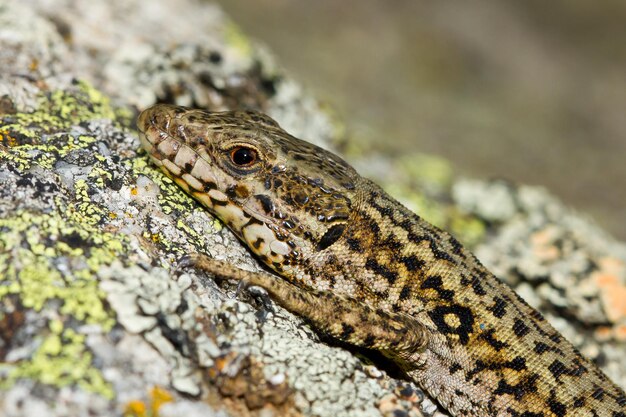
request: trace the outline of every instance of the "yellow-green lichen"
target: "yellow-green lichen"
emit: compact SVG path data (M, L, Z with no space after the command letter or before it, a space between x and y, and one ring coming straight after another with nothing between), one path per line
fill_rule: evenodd
M0 221L0 248L4 254L10 254L10 262L4 262L0 269L0 298L9 294L19 295L22 304L37 311L41 310L47 301L55 299L62 302L60 312L90 324L97 324L106 329L111 328L114 323L113 319L105 309L103 303L104 295L100 292L95 276L97 270L119 258L126 243L123 235L105 233L85 223L79 224L74 223L56 213L36 215L26 212L22 212ZM63 259L64 263L72 265L71 270L59 270L54 262L58 259Z
M409 209L437 227L448 230L460 240L465 245L471 247L477 244L484 238L486 230L486 225L479 219L473 216L461 212L452 205L439 202L425 196L424 194L415 192L414 189L406 185L396 183L383 186L389 194L406 205Z
M212 225L213 228L218 232L222 230L224 225L223 224L220 220L216 217L213 222Z
M198 203L169 178L158 169L148 162L148 158L144 157L126 161L126 166L133 171L136 176L142 175L152 180L159 188L159 192L157 198L162 211L166 214L171 214L175 212L182 213L190 213L197 210L204 210ZM179 257L185 254L187 250L171 242L160 232L156 233L145 231L143 237L163 247L165 251ZM189 242L193 242L198 247L204 247L206 243L205 239L185 222L179 219L175 224L176 228L184 234ZM215 217L211 226L217 232L221 231L223 227L222 222Z
M453 179L453 170L449 162L442 158L432 155L417 153L412 153L399 158L394 162L399 165L401 171L414 183L431 188L443 189L448 187L451 183Z
M75 180L69 189L62 188L64 183L54 170L58 162L76 150L87 148L96 141L95 137L74 132L74 127L91 120L102 119L114 120L122 114L113 110L107 97L86 83L80 82L65 91L59 90L40 95L36 110L29 113L6 114L0 117L1 133L0 163L12 164L17 170L25 173L33 167L45 170L51 181L61 187L61 191L53 195L53 201L39 211L19 209L0 219L0 298L7 296L16 297L24 308L38 311L54 308L59 319L50 323L49 335L41 335L40 345L32 356L7 365L9 372L0 387L7 388L20 379L31 379L57 387L74 385L110 398L113 394L111 387L107 385L98 369L92 366L92 356L84 342L85 337L73 329L64 327L66 323L84 323L98 326L105 331L110 330L116 321L105 305L105 295L99 288L95 272L121 258L131 250L129 238L112 230L105 232L103 219L111 219L110 211L92 200L92 188L103 189L112 178L106 156L91 152L96 161L86 178Z
M180 219L176 222L176 226L179 230L184 231L186 235L191 237L195 241L199 243L200 245L204 245L204 239L196 232L184 222Z
M6 379L0 385L3 389L13 385L17 380L25 378L38 381L45 384L61 388L61 387L77 385L86 391L97 393L107 398L112 398L114 394L112 388L104 379L99 371L91 366L92 360L92 354L85 348L85 336L70 329L64 328L62 322L58 320L54 320L49 323L49 334L44 337L36 351L28 361L20 361L11 368Z
M106 162L106 158L101 155L93 155L97 161L93 166L91 172L87 175L97 187L101 188L105 188L105 179L109 181L113 180L113 174L108 170L104 164Z
M486 230L486 226L483 221L476 217L461 213L457 210L451 210L454 212L450 215L450 219L448 223L450 232L458 238L462 243L470 248L474 247L485 239Z
M34 138L38 137L42 131L47 133L65 130L82 122L97 119L106 119L115 120L116 114L110 104L109 99L85 81L79 81L73 91L57 90L44 94L39 97L37 108L33 112L11 115L11 123L5 124L4 129L8 131L14 131L26 137Z
M169 178L155 167L148 163L148 158L135 158L130 162L130 168L138 175L143 175L151 179L159 187L160 192L157 198L162 211L168 215L175 211L182 212L190 212L198 209L199 204ZM190 237L192 241L200 245L204 245L204 239L187 225L179 220L176 225L176 227ZM222 230L223 224L219 219L215 218L212 227L218 231Z
M447 219L445 206L433 200L428 198L423 194L417 192L412 188L405 184L397 183L382 185L391 196L400 201L412 211L436 226L443 227L446 223Z
M4 144L9 148L4 152L0 152L0 158L14 162L20 170L26 170L35 165L48 169L52 168L57 160L75 150L85 148L96 140L93 136L73 135L67 133L71 128L87 121L102 119L116 120L116 113L110 104L108 98L87 83L80 81L72 91L56 90L39 96L37 108L31 112L21 112L0 116L1 129L0 134L0 143Z
M78 180L74 182L74 187L76 204L67 208L69 208L68 217L72 218L79 217L81 221L89 222L92 225L98 224L108 212L94 204L93 203L88 193L88 183L84 180Z
M148 401L138 400L133 400L127 403L123 415L126 417L158 417L160 409L164 404L174 401L174 397L167 391L161 387L155 386L150 391Z
M180 212L191 212L197 205L193 198L181 190L179 186L175 184L172 180L156 168L148 164L147 158L135 158L131 163L131 169L138 175L143 175L151 179L159 188L160 192L157 198L162 210L165 214L170 214L175 211Z
M38 215L22 212L8 218L0 219L0 250L3 254L0 258L0 298L10 294L17 295L23 307L39 311L44 309L48 302L54 300L61 301L58 312L66 320L70 317L85 323L98 325L105 331L111 329L115 321L104 305L104 294L99 290L95 272L105 264L109 264L120 257L124 244L119 237L99 231L88 223L78 224L73 223L55 213ZM47 337L34 355L15 364L3 386L9 386L18 379L27 378L58 387L74 384L90 391L109 397L113 394L97 369L91 367L91 355L83 343L85 338L68 328ZM70 268L58 269L59 264L67 264Z
M387 184L383 184L385 189L393 196L404 203L410 209L431 223L439 227L450 231L464 244L471 247L479 243L484 237L486 226L479 218L459 212L451 203L439 202L437 198L427 196L447 195L454 177L452 168L448 162L439 157L417 153L404 156L397 160L397 166L402 175L403 180ZM428 190L421 193L415 190Z

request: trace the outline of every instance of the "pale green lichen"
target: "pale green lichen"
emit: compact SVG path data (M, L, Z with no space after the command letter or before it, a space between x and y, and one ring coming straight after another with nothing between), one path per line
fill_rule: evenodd
M425 219L431 223L440 227L446 224L447 219L445 206L433 200L428 198L424 194L414 191L416 190L406 184L398 183L383 184L383 186L391 196L400 201L412 211Z

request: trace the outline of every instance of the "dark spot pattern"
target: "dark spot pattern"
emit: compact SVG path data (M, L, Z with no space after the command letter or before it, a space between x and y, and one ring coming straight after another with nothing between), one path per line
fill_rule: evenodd
M441 276L437 275L432 276L428 276L425 281L421 285L421 289L433 289L437 291L439 296L442 300L449 301L453 301L455 293L453 290L443 289L443 280Z
M358 239L351 238L347 238L346 241L350 250L356 252L362 252L362 246Z
M330 227L327 231L322 237L318 243L317 248L318 252L326 249L336 242L342 235L346 227L346 224L337 224Z
M509 347L509 344L498 340L495 336L495 329L491 329L482 333L481 333L479 337L487 342L495 351L499 351L505 348Z
M530 328L521 320L519 319L515 319L513 327L513 331L515 335L519 338L521 338L525 336L530 332Z
M501 318L505 316L506 312L506 308L507 304L502 298L498 297L493 297L494 305L488 308L496 318Z
M410 298L411 294L411 287L409 286L404 286L401 291L399 295L399 300L406 300Z
M426 264L426 262L418 258L417 256L413 255L408 255L410 256L405 256L400 258L400 262L406 267L407 271L412 272L414 272L422 269Z
M368 258L365 264L366 269L370 270L379 275L383 277L387 280L389 284L393 284L398 278L397 272L391 270L387 267L377 262L377 260L373 258Z
M428 314L435 324L440 332L444 334L452 334L457 335L461 344L466 345L469 341L469 337L473 331L474 317L471 309L460 305L453 304L448 306L438 306L428 312ZM446 315L455 315L459 322L459 325L455 327L451 327L446 319Z

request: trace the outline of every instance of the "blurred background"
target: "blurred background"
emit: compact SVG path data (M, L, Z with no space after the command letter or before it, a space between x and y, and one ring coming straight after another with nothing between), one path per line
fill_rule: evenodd
M417 151L439 155L451 161L458 174L483 178L504 178L521 183L543 185L572 206L590 214L599 224L619 238L626 239L626 1L552 0L501 1L349 0L218 0L221 5L246 33L268 45L291 74L333 107L348 126L348 135L363 142L367 150L392 156Z

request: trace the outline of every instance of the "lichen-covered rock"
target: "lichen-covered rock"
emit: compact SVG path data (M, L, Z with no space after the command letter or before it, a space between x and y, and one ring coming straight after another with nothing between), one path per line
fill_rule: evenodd
M273 115L293 131L322 143L336 135L337 127L316 103L276 69L268 55L254 48L213 5L153 2L149 5L120 1L97 5L87 2L43 2L11 3L0 9L1 66L0 87L0 405L3 415L156 415L223 413L229 415L256 415L273 411L277 415L379 415L385 403L387 412L418 406L424 398L362 362L346 350L320 343L314 333L297 318L276 306L270 312L259 312L204 276L173 270L178 258L187 253L202 251L246 268L259 268L233 235L149 164L132 127L136 109L160 100L220 110L233 107L259 108ZM108 25L93 25L96 16Z
M320 416L441 415L435 404L411 383L387 376L384 363L367 364L348 350L321 342L305 323L276 305L268 306L253 297L192 271L175 271L177 260L186 253L204 252L250 270L260 267L233 235L151 165L140 147L132 125L136 111L158 100L219 110L236 107L261 109L274 117L290 132L324 146L336 141L340 128L319 105L279 70L267 53L247 40L216 6L192 1L106 2L32 0L5 4L0 9L0 296L0 414L10 416L132 415L297 415ZM480 254L521 290L532 284L541 301L535 304L555 317L557 325L592 357L606 361L606 369L624 386L625 365L613 361L624 348L624 311L617 295L624 290L624 254L618 245L584 222L562 222L565 209L545 195L523 206L512 196L513 208L493 221L470 200L490 200L475 185L457 199L468 213L450 204L451 173L444 163L424 157L419 164L431 167L429 179L421 179L412 171L408 182L394 182L406 201L439 216L438 220L480 246ZM569 328L558 324L562 312L580 319ZM575 271L580 292L567 283L569 271ZM408 193L414 185L424 186L425 194ZM546 258L562 265L546 270Z

